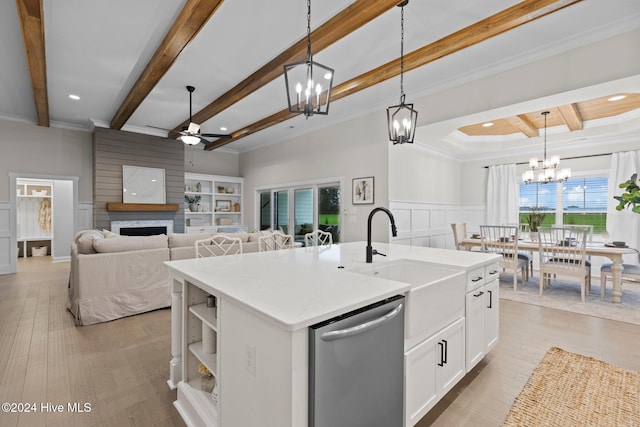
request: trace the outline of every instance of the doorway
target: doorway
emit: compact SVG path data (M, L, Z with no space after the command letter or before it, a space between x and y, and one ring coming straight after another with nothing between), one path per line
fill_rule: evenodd
M10 227L8 251L0 251L0 274L16 273L18 265L17 260L19 255L28 256L32 255L32 247L39 246L42 254L42 247L47 245L47 253L53 262L62 262L71 260L69 251L76 228L76 214L78 206L78 177L60 176L11 172L9 176L10 188L9 219ZM30 206L31 213L18 216L18 204L24 207ZM36 217L28 217L35 214L36 207L38 211Z

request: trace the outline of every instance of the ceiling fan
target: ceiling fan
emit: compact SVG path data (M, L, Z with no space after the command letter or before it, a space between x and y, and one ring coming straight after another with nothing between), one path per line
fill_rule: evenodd
M212 143L204 138L206 137L217 138L231 138L232 134L224 134L208 133L200 134L200 125L196 123L192 122L192 94L195 90L195 86L186 86L186 88L189 93L189 125L179 132L180 135L177 139L188 145L196 145L201 142L205 144L205 146ZM150 127L167 131L171 133L177 133L172 130L149 125L147 126Z

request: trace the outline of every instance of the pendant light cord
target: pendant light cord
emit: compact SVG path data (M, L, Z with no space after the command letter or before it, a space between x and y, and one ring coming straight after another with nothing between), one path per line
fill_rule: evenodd
M310 28L311 16L311 0L307 0L307 7L308 11L307 16L307 24L308 22L307 29L307 55L308 61L311 61L312 56L311 49L311 32Z
M546 111L542 113L544 116L544 143L543 162L543 169L547 169L546 160L546 152L547 132L547 116L550 112Z
M401 96L400 101L403 106L405 98L403 86L404 62L403 58L404 54L404 47L403 49L404 41L404 3L401 7L401 46L400 69L400 82Z

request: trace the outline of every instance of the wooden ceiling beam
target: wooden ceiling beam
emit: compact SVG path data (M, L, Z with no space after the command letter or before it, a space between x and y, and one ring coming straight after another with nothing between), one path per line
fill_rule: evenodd
M513 126L530 138L537 137L539 136L539 130L532 121L528 119L529 118L524 115L515 116L507 117L506 120Z
M558 106L558 109L566 124L570 131L582 130L583 126L583 121L575 103Z
M307 40L305 36L266 64L198 112L193 115L193 122L198 123L203 123L283 74L283 65L304 60L307 53ZM313 53L319 52L371 21L398 4L399 0L357 0L337 14L311 33ZM174 128L173 132L179 132L188 125L190 121L186 120Z
M16 4L21 26L24 47L26 59L29 70L37 117L37 121L38 125L48 127L50 123L49 115L46 64L43 9L42 0L16 0Z
M476 44L576 3L583 0L526 0L517 4L414 51L404 56L404 67L406 72L427 64ZM331 102L335 101L399 75L400 71L400 57L385 64L332 88ZM232 138L214 141L205 147L206 150L212 150L281 122L295 116L286 109L281 111L232 133Z
M215 13L223 2L223 0L187 0L185 4L154 54L120 106L109 126L113 129L121 129L131 116L174 63L182 51L195 37Z

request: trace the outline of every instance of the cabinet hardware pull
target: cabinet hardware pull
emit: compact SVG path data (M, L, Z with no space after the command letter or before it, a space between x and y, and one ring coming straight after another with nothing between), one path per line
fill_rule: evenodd
M447 362L447 352L448 354L447 344L448 344L446 340L443 339L442 341L444 342L444 353L443 364L446 364Z
M440 357L441 361L437 363L438 366L443 367L445 362L444 349L444 344L441 342L437 342L438 346L440 346Z
M487 291L489 295L489 304L487 308L491 309L492 307L492 291L490 290Z
M403 309L403 304L400 304L386 314L376 319L363 323L359 325L350 327L345 329L326 332L321 335L321 339L324 341L332 341L360 334L377 327L396 317Z
M493 275L498 273L498 270L492 270L489 274Z
M478 293L473 295L474 297L478 297L484 294L485 293L481 291L481 292Z
M479 277L476 277L470 280L472 280L472 282L476 282L482 280L483 277L481 276L477 276Z

